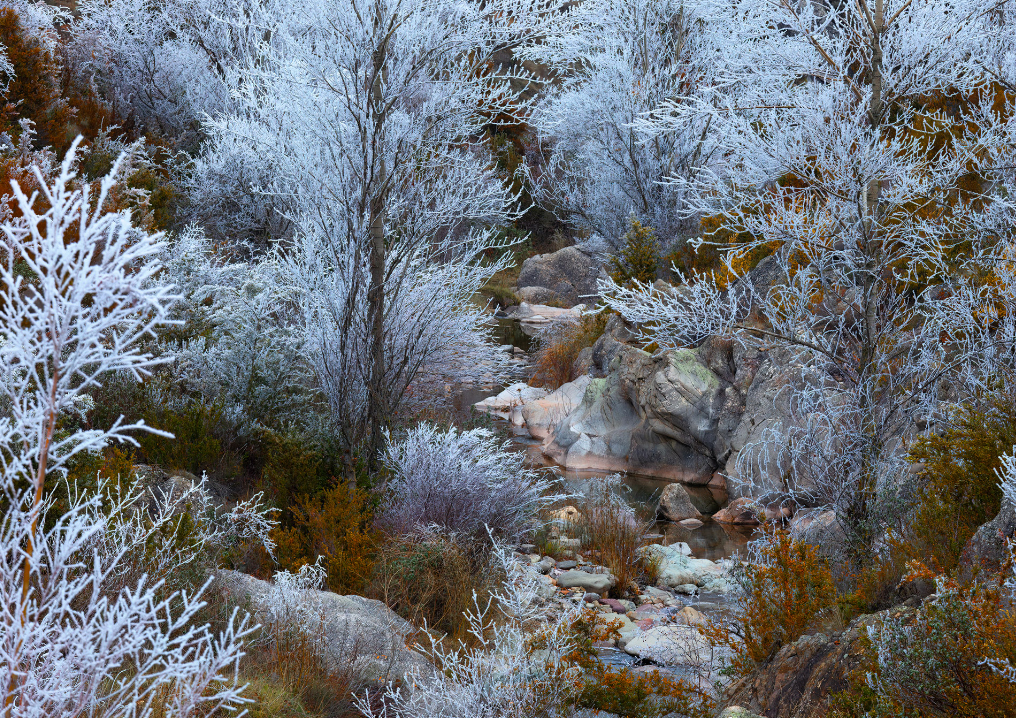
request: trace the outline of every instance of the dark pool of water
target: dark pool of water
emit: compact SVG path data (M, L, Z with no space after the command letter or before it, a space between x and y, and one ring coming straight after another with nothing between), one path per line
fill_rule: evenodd
M536 342L531 334L526 332L523 328L519 320L503 317L498 317L493 332L494 336L500 345L511 345L528 352L535 348Z
M726 492L708 487L685 484L693 505L707 518L698 528L689 528L677 523L657 519L654 531L663 535L665 544L684 541L689 545L694 557L714 560L731 557L736 553L744 555L754 529L745 529L715 522L708 518L727 502ZM583 494L592 481L605 476L607 472L595 471L569 470L554 464L541 453L541 442L530 437L524 430L517 431L514 440L520 449L526 451L533 465L546 467L562 478L568 489ZM672 482L659 478L621 472L622 481L627 490L623 493L631 506L644 515L654 515L662 489Z

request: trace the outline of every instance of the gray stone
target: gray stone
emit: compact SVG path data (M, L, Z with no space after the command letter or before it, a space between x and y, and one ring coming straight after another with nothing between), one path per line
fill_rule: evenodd
M584 571L569 570L557 577L557 585L562 588L580 588L588 592L604 595L616 585L616 580L611 574L591 574Z
M670 624L653 627L635 636L631 641L627 642L623 650L631 655L665 665L688 665L701 666L711 662L713 652L708 640L694 626Z
M552 557L547 556L542 558L536 565L537 568L541 574L547 574L555 567L556 563Z
M665 518L671 521L681 521L687 519L701 519L702 515L693 504L687 491L682 484L672 483L665 487L660 497L658 508L659 513Z
M583 599L586 603L590 603L597 602L601 600L600 594L591 592L584 593Z
M517 282L517 293L521 297L531 288L541 288L543 292L533 289L533 295L551 297L569 306L584 302L588 302L597 295L597 277L603 264L594 254L572 245L556 252L530 257L524 261Z
M413 668L428 672L433 669L423 656L407 648L415 639L416 629L380 601L353 595L341 595L326 591L309 589L283 593L279 587L248 575L230 570L215 571L211 588L220 592L232 602L250 611L256 620L264 625L280 620L292 625L303 623L315 626L316 634L309 638L318 641L323 657L330 665L346 667L351 663L363 678L386 679L400 678ZM280 606L286 607L280 617Z
M844 557L846 550L846 535L836 516L834 511L804 510L794 516L790 523L790 532L798 540L816 547L822 555L838 561Z
M576 560L565 560L556 562L556 568L564 571L576 568L578 564Z
M572 382L568 382L544 397L525 403L521 408L521 414L527 429L534 438L542 439L547 437L556 425L569 415L579 405L592 377L584 375Z

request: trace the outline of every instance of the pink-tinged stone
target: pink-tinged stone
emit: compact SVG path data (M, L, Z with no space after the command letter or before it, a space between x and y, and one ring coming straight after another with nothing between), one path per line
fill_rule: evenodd
M624 614L628 610L616 599L605 598L600 599L600 603L608 606L616 613Z
M656 625L656 621L652 618L647 618L635 622L638 627L643 630L647 630L651 628Z

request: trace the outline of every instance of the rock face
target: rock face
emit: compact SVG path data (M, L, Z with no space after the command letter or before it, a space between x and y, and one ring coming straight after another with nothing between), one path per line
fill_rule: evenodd
M406 644L415 641L416 629L381 602L354 595L345 596L325 591L306 589L284 595L282 589L270 583L236 571L223 570L215 572L212 589L221 591L235 603L248 609L263 626L271 624L281 605L287 606L288 612L298 614L284 618L287 625L298 625L301 620L314 627L314 638L318 640L326 660L337 666L346 666L351 660L363 677L381 678L400 677L413 668L426 672L430 665L423 656L409 649Z
M701 350L679 350L656 357L638 349L625 346L607 334L593 348L594 361L609 361L604 378L590 380L578 406L556 426L544 446L544 453L567 468L615 471L627 470L695 484L708 484L719 464L716 457L717 447L725 455L726 439L720 417L731 402L738 404L739 398L730 384L710 371L704 363ZM620 320L611 318L607 329L616 329Z
M568 469L634 472L694 485L708 484L726 489L731 499L751 495L749 487L737 483L739 459L747 460L778 480L782 469L765 455L749 456L743 453L769 431L790 420L789 387L802 380L792 351L777 348L766 352L747 350L726 340L711 337L695 348L679 349L652 355L640 349L632 329L617 315L608 320L606 329L577 368L593 376L572 412L550 427L540 415L533 435L544 437L543 453ZM736 480L726 487L726 476Z
M553 253L534 256L524 261L517 283L517 293L524 301L545 304L552 302L570 306L585 302L597 294L597 279L603 268L603 263L590 252L576 246L570 246Z
M682 521L688 519L701 519L702 515L693 504L687 491L682 484L668 484L662 492L659 503L658 512L665 518L671 521Z
M858 617L843 634L828 636L821 634L805 636L782 648L768 664L747 678L731 685L726 694L728 704L742 706L767 718L823 718L829 713L831 697L847 687L847 675L859 666L862 657L859 638L876 619L874 615Z
M521 415L530 434L535 438L542 439L546 438L557 424L570 414L580 403L587 387L592 380L592 376L584 375L572 382L567 383L543 398L525 403L521 409Z
M1005 541L1016 533L1016 508L1010 501L1003 499L1000 511L994 519L980 526L963 549L960 566L960 580L967 582L985 572L996 573L1009 554Z

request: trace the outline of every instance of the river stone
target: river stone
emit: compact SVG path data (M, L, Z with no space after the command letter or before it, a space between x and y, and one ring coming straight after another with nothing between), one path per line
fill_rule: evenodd
M705 559L696 559L685 555L681 544L666 546L652 544L639 550L659 560L658 580L660 584L674 588L692 584L710 592L725 593L730 588L722 565Z
M573 569L577 567L578 565L577 561L573 560L565 560L556 562L556 568L565 571Z
M712 516L715 522L739 525L759 525L759 508L752 499L745 497L741 497L736 499Z
M701 519L702 515L693 504L687 491L682 484L672 483L664 488L660 497L658 508L659 513L668 520L676 522L688 519Z
M542 558L536 565L537 568L541 574L547 574L555 567L556 563L552 557L547 556Z
M631 641L627 642L623 650L644 660L649 660L665 665L693 665L700 666L710 662L712 657L712 649L707 639L694 626L669 624L654 627L635 636Z
M591 574L583 571L569 570L557 577L557 585L562 588L580 588L588 592L604 595L616 585L616 580L611 574Z

